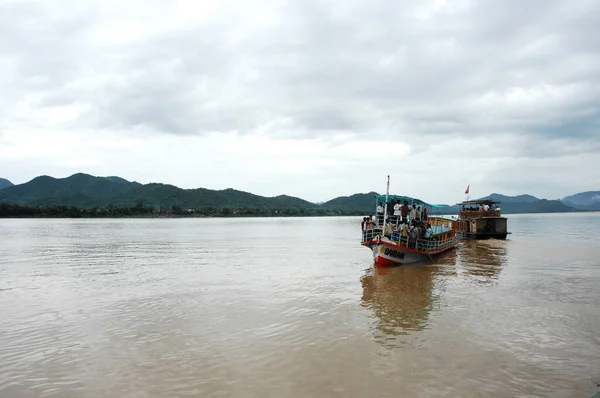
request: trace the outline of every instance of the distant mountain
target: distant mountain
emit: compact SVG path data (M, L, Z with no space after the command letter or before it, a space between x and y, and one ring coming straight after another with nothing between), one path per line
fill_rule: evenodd
M343 196L335 198L321 204L322 207L327 208L345 210L356 210L364 212L368 214L373 212L375 209L375 197L380 194L373 192L367 193L360 193L349 196Z
M589 191L571 195L566 197L561 200L564 204L580 209L585 210L600 210L600 191Z
M488 199L493 201L497 201L503 203L533 203L541 199L535 197L531 195L526 194L515 196L508 196L496 193L491 194L480 199Z
M290 214L313 214L324 210L330 214L339 214L338 211L372 214L374 212L376 192L362 193L334 198L321 204L312 203L300 198L284 195L273 197L265 197L229 188L224 190L212 190L204 188L190 189L182 189L172 185L157 183L143 184L128 181L117 176L99 177L79 173L66 178L59 179L48 176L39 176L24 184L12 185L8 180L0 179L0 184L11 184L0 190L0 203L34 206L73 206L81 208L110 207L162 207L175 206L185 209L256 209L274 211L286 211ZM496 193L484 197L501 203L502 213L532 213L567 212L589 210L600 210L600 191L591 191L565 197L562 201L541 199L529 195L507 196ZM441 207L440 212L446 214L455 214L459 211L457 205Z
M6 188L15 185L12 182L6 179L2 178L0 178L0 189Z
M6 188L0 191L0 202L15 204L37 206L61 205L85 208L116 206L124 207L143 206L161 207L166 206L177 206L185 208L215 207L271 209L303 209L318 208L313 203L297 198L284 195L268 198L232 189L218 191L201 188L195 189L182 189L172 185L154 183L142 185L136 182L130 182L119 177L97 177L85 174L76 174L66 178L58 179L47 176L37 177L27 183Z
M579 209L567 205L558 200L553 200L541 199L531 203L523 202L519 203L515 202L511 202L501 203L502 212L507 214L524 213L546 213L569 212L575 212Z
M581 210L565 204L558 200L538 199L530 195L521 195L512 197L498 194L492 194L480 199L487 199L501 202L500 207L503 214L536 213L574 212L581 211ZM441 209L441 212L447 214L458 214L459 210L459 205L454 205L452 206L447 206ZM520 199L523 201L518 201Z

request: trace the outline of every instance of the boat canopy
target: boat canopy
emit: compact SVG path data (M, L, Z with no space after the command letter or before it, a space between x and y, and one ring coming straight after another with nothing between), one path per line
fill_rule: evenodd
M413 204L428 206L434 208L443 208L443 205L431 204L423 201L419 199L401 195L395 195L391 194L387 196L389 202L393 200L399 201L402 203L405 201L412 205ZM377 195L377 202L385 202L386 198L386 195Z

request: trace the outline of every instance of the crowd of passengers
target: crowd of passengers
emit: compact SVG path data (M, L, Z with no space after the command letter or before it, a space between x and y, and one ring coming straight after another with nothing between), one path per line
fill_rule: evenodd
M383 225L385 217L384 216L385 207L383 202L379 203L376 210L376 218L370 215L363 218L361 225L363 235L363 239L366 239L370 232L376 228L382 228L384 236L391 238L393 233L403 240L408 242L409 246L416 244L417 239L421 238L429 239L433 232L431 226L427 221L429 216L427 208L424 205L422 210L420 205L415 205L409 206L408 201L401 202L393 200L388 206L388 215L386 224Z
M478 208L476 205L469 205L469 207L463 207L462 211L466 211L475 212L477 211L482 212L486 212L491 211L500 213L499 212L501 211L499 205L495 205L494 208L487 204L480 204Z

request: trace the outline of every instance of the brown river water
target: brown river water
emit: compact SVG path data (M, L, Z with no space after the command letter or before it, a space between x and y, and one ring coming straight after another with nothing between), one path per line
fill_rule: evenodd
M360 246L360 217L322 218L218 219L0 220L0 397L442 397L590 397L600 392L600 263L600 213L577 214L509 215L509 230L513 232L506 241L469 241L429 263L381 270L371 267L371 251Z

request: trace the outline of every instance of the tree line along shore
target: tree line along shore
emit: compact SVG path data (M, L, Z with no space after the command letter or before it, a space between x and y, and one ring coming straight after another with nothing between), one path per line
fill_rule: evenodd
M185 209L178 206L170 206L158 208L138 205L131 207L123 207L115 206L84 208L73 206L56 205L48 206L33 206L4 203L0 203L0 218L124 218L128 217L143 218L178 217L285 217L338 216L358 216L364 214L359 210L345 210L320 208L314 209L292 208L288 209L212 207L205 207L197 209Z

